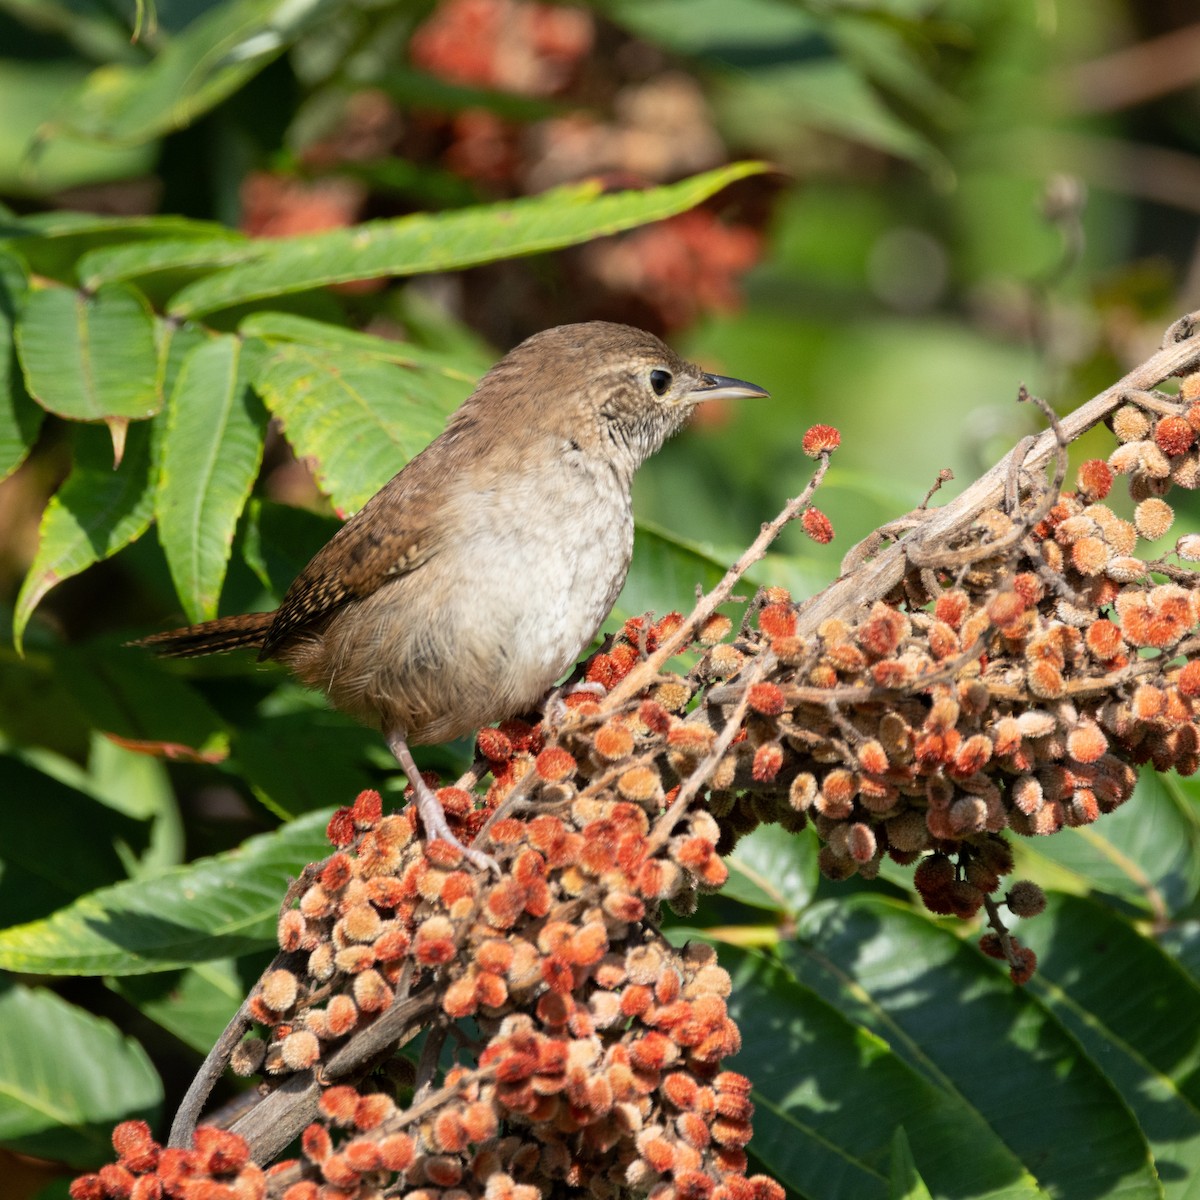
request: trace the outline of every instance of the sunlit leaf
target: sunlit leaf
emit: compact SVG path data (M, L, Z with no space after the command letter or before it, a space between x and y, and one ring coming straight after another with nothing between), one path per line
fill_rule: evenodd
M191 621L214 618L237 523L259 469L268 417L251 384L264 352L261 344L226 334L198 346L187 356L168 402L155 507L159 535L178 594Z
M352 280L456 269L506 258L549 251L658 220L692 208L733 181L764 170L762 163L736 163L673 184L645 190L604 193L596 183L575 184L514 201L438 214L420 214L284 239L258 242L259 258L221 271L184 287L170 302L169 311L178 317L198 316L219 309L268 297Z
M17 598L13 620L14 643L20 648L28 621L41 599L57 584L108 557L141 536L149 526L153 513L153 443L155 421L131 425L121 467L113 469L111 445L105 430L81 424L73 432L74 463L70 475L48 505L41 522L37 550Z
M48 411L75 421L140 420L155 414L162 405L157 385L158 354L153 320L146 302L134 289L116 283L91 294L50 286L30 292L16 328L16 342L29 393Z
M17 360L12 337L16 316L26 296L27 282L24 266L11 255L0 253L0 481L10 474L24 460L41 426L43 412L28 396Z
M133 1039L124 1037L113 1024L73 1006L47 989L0 982L0 1105L0 1143L14 1151L84 1167L112 1160L111 1133L114 1122L132 1118L153 1120L163 1095L160 1081L143 1048Z
M271 412L278 418L296 454L314 460L317 481L343 516L355 511L440 432L453 406L436 377L417 369L398 367L372 356L343 354L315 346L281 344L267 357L254 382Z
M322 858L331 850L324 831L331 811L312 813L270 833L251 838L237 849L168 871L93 892L47 918L0 931L0 969L51 975L138 974L179 968L218 957L235 956L267 948L274 943L279 906L289 882L308 862Z
M167 40L153 60L139 67L110 65L97 70L65 102L42 133L43 142L63 136L119 144L137 144L188 124L244 84L277 56L328 5L328 0L227 0L203 13L188 27Z

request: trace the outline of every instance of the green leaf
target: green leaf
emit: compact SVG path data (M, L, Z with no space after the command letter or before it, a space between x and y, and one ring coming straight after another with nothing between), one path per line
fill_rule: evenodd
M138 144L187 125L238 89L276 57L329 5L328 0L227 0L205 12L183 31L166 41L162 51L149 63L136 66L107 66L99 69L63 104L54 121L42 130L43 141L51 141L61 136L119 144Z
M538 196L440 214L425 213L291 238L257 243L261 252L256 260L224 270L182 288L168 306L174 316L189 317L268 297L352 280L450 270L513 257L549 251L642 225L688 210L736 180L765 170L761 163L737 163L660 188L604 194L595 182L557 188Z
M124 749L174 760L220 762L228 755L228 735L223 721L192 686L163 668L146 649L105 644L89 644L59 648L54 656L59 672L72 680L75 698L95 728Z
M89 254L105 247L119 248L164 242L181 242L200 246L219 245L219 241L244 240L241 235L215 222L194 220L174 215L122 217L63 211L30 214L8 224L4 232L35 274L74 283L79 281L78 269Z
M61 103L63 97L82 84L88 73L87 65L60 53L50 57L39 54L25 61L16 48L13 27L6 22L5 52L0 59L0 111L5 115L0 125L0 194L41 197L79 186L149 174L155 168L152 147L127 148L62 142L45 145L35 158L28 153L41 127Z
M1118 1089L1139 1122L1153 1151L1166 1198L1178 1200L1193 1196L1195 1180L1200 1179L1200 982L1179 967L1153 942L1107 906L1089 898L1049 893L1046 912L1019 925L1018 937L1040 957L1030 989L1083 1046L1093 1062Z
M191 622L214 618L237 523L254 483L261 461L268 416L250 384L264 355L262 344L225 334L196 347L185 359L169 401L155 504L159 537L178 593Z
M308 862L325 857L331 850L324 833L331 809L305 816L275 831L249 839L237 849L172 870L95 891L45 919L0 931L0 969L51 975L145 974L269 948L274 942L279 906L289 883Z
M0 481L13 472L25 458L41 427L43 412L31 399L26 391L17 360L12 336L16 317L27 291L27 279L23 265L14 257L0 252Z
M726 861L730 875L720 894L745 904L794 917L812 901L818 878L816 839L810 830L792 834L775 825L761 825L750 834L740 839Z
M862 1024L941 1091L956 1108L974 1115L1023 1165L1028 1181L1050 1195L1098 1195L1154 1198L1161 1195L1146 1142L1123 1097L1080 1045L1029 993L1015 987L1000 969L951 931L908 908L869 894L858 894L812 907L801 917L797 942L780 947L781 956L798 981L812 987L849 1018ZM938 1166L921 1145L914 1125L903 1119L925 1180L936 1194L946 1186Z
M130 427L123 462L114 470L111 447L104 430L84 425L74 429L74 463L68 478L49 503L41 521L37 551L17 598L13 619L13 638L19 650L22 645L24 631L37 604L56 584L109 557L138 538L149 526L153 512L152 474L154 422L140 422Z
M252 313L239 324L239 332L245 337L258 337L266 341L301 342L335 350L367 355L395 364L428 369L458 383L474 385L491 364L491 360L481 360L462 350L451 352L431 349L409 342L385 338L293 314L274 312Z
M892 1140L891 1183L888 1200L932 1200L931 1194L918 1172L904 1128L900 1126L896 1130Z
M0 1092L0 1143L8 1149L81 1167L112 1160L111 1129L117 1121L133 1118L154 1120L163 1095L160 1080L142 1048L132 1039L126 1038L109 1022L85 1013L47 990L0 982Z
M108 981L110 987L147 1017L201 1054L206 1054L217 1040L245 997L247 986L232 959L218 959L181 970L115 978Z
M258 254L255 245L238 232L217 227L200 235L178 238L163 238L98 247L81 256L77 265L78 278L85 289L94 290L103 284L171 271L194 271L232 265Z
M742 1048L732 1066L753 1081L755 1137L748 1148L791 1193L826 1200L888 1200L892 1132L902 1123L931 1189L939 1196L968 1196L975 1200L1042 1200L1043 1195L1013 1152L972 1107L944 1090L836 1004L830 1004L791 975L785 965L753 952L721 949L721 960L734 975L730 1011L742 1030Z
M1161 920L1189 904L1200 888L1200 814L1187 795L1196 785L1146 768L1141 773L1133 795L1124 805L1091 826L1069 830L1052 837L1024 839L1017 842L1024 869L1034 876L1052 881L1055 869L1068 873L1062 885L1110 894ZM1039 859L1050 860L1044 868Z
M241 542L242 557L266 590L275 598L276 602L281 601L287 589L316 552L336 533L341 524L334 518L295 507L254 498L247 507L247 517Z
M30 294L17 324L16 341L30 394L48 411L75 421L139 420L155 414L162 405L157 383L158 352L152 315L144 299L130 286L115 284L88 295L67 288L47 287Z
M614 609L614 616L618 621L650 611L660 615L673 610L687 611L694 605L697 587L709 590L724 576L728 566L703 547L653 524L639 521L635 530L634 552L629 575Z
M375 775L368 769L368 752L382 745L378 732L358 725L339 713L307 707L301 711L264 715L244 722L233 738L232 753L239 770L263 804L280 817L291 818L329 805L331 797L378 785ZM303 747L304 754L297 754L296 747Z
M5 798L0 807L0 855L4 864L0 877L0 910L7 924L34 920L61 908L87 891L124 880L128 872L118 847L128 847L135 855L143 852L149 837L149 825L118 813L91 797L15 757L0 754L0 794Z
M456 404L427 372L394 366L376 357L335 352L321 347L283 344L272 352L254 381L270 410L280 421L296 455L315 459L317 481L343 516L356 510L442 430L445 418Z

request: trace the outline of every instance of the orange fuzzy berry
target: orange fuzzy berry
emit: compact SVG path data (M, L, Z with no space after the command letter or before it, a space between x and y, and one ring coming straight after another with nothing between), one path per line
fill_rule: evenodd
M1176 680L1176 685L1182 696L1193 697L1200 695L1200 660L1192 660L1182 668Z
M727 616L718 613L709 618L703 625L697 638L700 644L706 646L712 646L722 641L728 635L732 628L732 622Z
M320 1045L316 1036L308 1029L294 1031L281 1041L280 1045L283 1062L290 1070L297 1071L308 1069L316 1063L320 1056Z
M480 730L477 739L478 749L482 757L492 763L505 762L513 757L513 746L509 738L498 729L486 728Z
M314 1122L304 1129L301 1139L301 1149L305 1157L312 1162L319 1164L329 1157L332 1152L332 1143L329 1132L324 1125Z
M1155 442L1165 455L1176 457L1186 453L1195 440L1195 431L1187 419L1183 417L1168 416L1162 418L1156 423L1153 436Z
M352 861L345 853L339 852L330 856L320 874L319 881L323 889L327 892L336 893L344 889L354 874Z
M777 685L767 682L758 682L750 686L747 695L747 702L750 709L765 716L777 716L786 710L787 706L786 698L783 692Z
M1113 472L1105 461L1098 459L1090 459L1081 464L1077 476L1077 490L1092 501L1103 500L1111 490L1113 479Z
M818 424L810 427L802 437L802 451L811 458L817 458L823 453L831 452L839 448L841 436L839 431L834 427L823 424Z
M760 630L769 637L790 637L795 634L796 624L796 614L790 605L776 604L766 605L758 614L758 625Z
M1020 619L1028 606L1026 600L1014 590L997 593L988 603L986 610L989 618L993 624L1002 629Z
M632 753L634 741L633 736L627 727L610 722L598 728L593 739L593 747L597 755L606 760L613 761L628 757Z
M557 782L570 778L575 772L577 765L573 756L567 751L559 747L550 747L542 751L535 760L535 769L541 778L549 782Z
M365 789L357 796L351 809L352 816L357 826L361 829L368 829L375 825L382 816L382 799L379 792L372 789Z
M768 742L758 747L754 756L752 770L752 777L757 782L771 782L775 777L783 763L783 749L777 742Z
M327 824L326 835L331 844L340 848L350 845L356 834L356 828L350 807L344 807L336 810Z
M621 775L617 783L617 789L625 799L637 802L644 802L656 796L661 791L661 780L657 772L650 766L633 767Z
M811 539L819 544L826 544L833 540L834 532L830 519L820 510L814 507L810 507L804 511L801 520L801 524L804 531Z
M1085 635L1085 643L1090 653L1098 660L1105 661L1112 659L1120 652L1122 645L1121 629L1111 621L1102 617L1090 625Z

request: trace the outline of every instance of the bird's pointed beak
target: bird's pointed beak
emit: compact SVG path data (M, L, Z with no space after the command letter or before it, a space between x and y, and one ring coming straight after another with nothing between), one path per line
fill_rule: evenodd
M702 383L688 393L685 398L688 403L695 404L708 400L721 399L754 398L768 397L769 393L758 385L739 379L712 374L704 374Z

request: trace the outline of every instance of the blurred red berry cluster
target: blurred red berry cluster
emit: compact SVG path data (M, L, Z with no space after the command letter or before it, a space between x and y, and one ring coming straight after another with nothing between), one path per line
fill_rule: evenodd
M276 237L350 224L367 216L392 216L431 204L419 181L458 180L458 202L537 194L556 185L591 179L622 188L664 184L730 160L700 85L662 53L583 9L519 0L445 0L414 30L407 48L410 67L449 88L449 94L430 88L428 98L394 98L384 87L367 84L347 94L335 114L299 148L296 172L254 172L242 185L243 230L256 236ZM745 182L723 197L724 210L703 208L624 234L602 239L560 255L553 270L515 261L472 271L458 301L461 316L503 345L547 325L599 317L624 321L667 334L685 327L707 312L728 311L740 303L739 278L759 259L770 184ZM371 185L372 168L401 161L414 187L409 196ZM526 107L514 109L510 98L521 98Z

